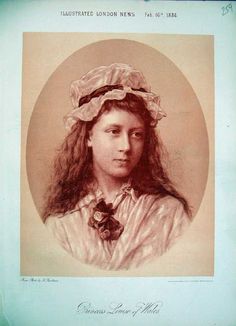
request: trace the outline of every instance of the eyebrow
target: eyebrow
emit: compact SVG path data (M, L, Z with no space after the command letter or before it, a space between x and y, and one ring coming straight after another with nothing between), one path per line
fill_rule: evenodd
M122 128L123 126L124 125L114 124L110 124L104 127L107 128L112 128L110 127ZM138 126L130 129L131 131L139 129L143 130L146 129L142 126Z

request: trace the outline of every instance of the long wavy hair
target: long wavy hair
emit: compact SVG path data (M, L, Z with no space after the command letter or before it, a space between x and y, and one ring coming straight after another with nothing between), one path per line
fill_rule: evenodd
M93 181L92 154L91 148L88 147L87 142L90 131L95 123L97 122L104 112L108 112L113 109L124 110L132 113L143 120L145 125L145 139L143 152L139 162L130 174L133 189L140 195L145 193L158 195L160 198L165 196L170 195L178 199L182 204L187 213L191 218L191 211L187 201L176 189L171 181L165 168L163 162L166 156L165 150L155 128L151 127L153 121L144 101L141 97L128 93L123 100L107 100L103 105L98 115L90 122L86 122L79 120L74 124L71 131L64 140L58 152L54 162L53 171L51 178L51 182L46 194L46 200L42 218L44 222L50 215L63 214L74 209L79 200L83 198L89 191L88 185Z

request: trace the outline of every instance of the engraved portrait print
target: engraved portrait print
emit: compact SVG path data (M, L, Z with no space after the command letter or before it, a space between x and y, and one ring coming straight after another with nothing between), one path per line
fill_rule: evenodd
M27 165L28 179L35 204L47 231L68 254L82 264L93 266L101 270L122 271L141 267L152 261L158 261L159 257L170 250L188 229L200 205L206 182L208 167L208 152L207 135L200 107L195 95L184 77L166 57L140 43L126 40L107 40L92 44L74 53L52 74L37 100L28 130ZM140 47L139 58L134 54ZM117 50L109 52L110 45Z

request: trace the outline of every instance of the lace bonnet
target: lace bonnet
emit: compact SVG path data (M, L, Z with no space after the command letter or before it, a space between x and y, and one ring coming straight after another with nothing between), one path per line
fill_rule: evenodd
M73 107L72 111L64 117L65 128L69 131L79 118L81 121L92 121L98 114L102 106L106 100L120 100L124 99L127 93L131 93L143 98L150 113L153 119L153 125L155 126L160 119L166 115L160 106L160 97L157 95L151 92L151 88L147 83L142 73L127 64L119 63L114 63L108 66L101 66L94 69L85 74L78 80L72 82L70 90L70 94ZM110 86L108 91L106 90L106 86Z

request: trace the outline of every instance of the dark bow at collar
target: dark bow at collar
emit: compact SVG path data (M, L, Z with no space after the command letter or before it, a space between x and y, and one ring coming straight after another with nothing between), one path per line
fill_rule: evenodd
M96 229L99 235L102 240L117 240L120 236L122 233L124 229L123 225L117 220L113 217L115 211L112 207L112 204L106 204L104 200L101 200L93 209L93 215L89 218L88 225Z

